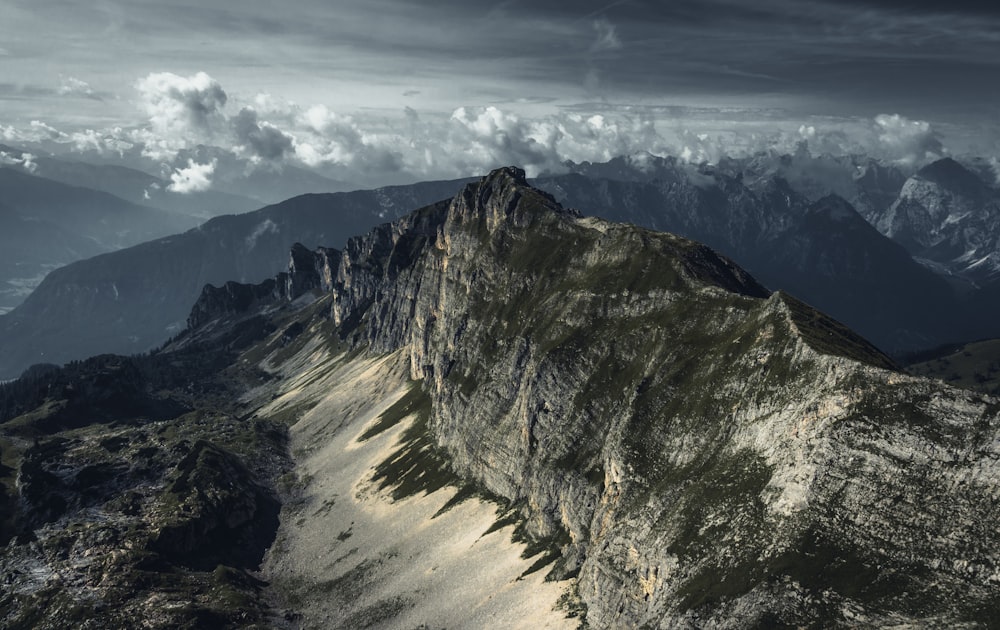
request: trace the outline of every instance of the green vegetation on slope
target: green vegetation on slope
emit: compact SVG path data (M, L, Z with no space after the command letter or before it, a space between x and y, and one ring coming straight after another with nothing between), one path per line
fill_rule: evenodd
M941 356L909 364L906 370L913 374L942 380L952 385L1000 396L1000 340L985 340L964 345Z

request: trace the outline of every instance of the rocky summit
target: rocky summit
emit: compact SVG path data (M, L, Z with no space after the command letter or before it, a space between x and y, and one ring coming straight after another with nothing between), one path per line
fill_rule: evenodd
M207 287L192 311L187 330L155 353L129 358L103 356L61 368L40 366L0 390L4 550L0 553L0 626L26 627L145 627L525 628L981 627L1000 617L999 522L1000 400L900 372L892 361L852 331L786 293L771 293L735 264L692 240L580 215L526 184L523 171L506 167L465 188L452 200L428 206L349 241L344 250L294 248L288 272L263 284Z

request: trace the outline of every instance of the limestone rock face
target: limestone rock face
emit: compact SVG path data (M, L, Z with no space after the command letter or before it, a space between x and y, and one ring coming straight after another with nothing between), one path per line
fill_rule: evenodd
M278 282L283 291L282 297L290 301L295 299L313 289L329 292L332 287L332 279L336 272L339 252L335 249L320 247L313 251L296 242L292 247L287 272L280 277L285 283Z
M532 533L564 542L556 575L574 575L592 627L738 627L781 624L957 623L988 618L998 601L996 484L999 437L997 401L895 372L891 361L849 330L783 293L769 294L736 265L691 240L589 218L561 208L547 195L527 186L516 169L504 169L467 188L450 203L434 205L347 243L332 288L332 314L342 337L374 354L408 348L411 372L432 398L431 429L456 472L523 506Z
M340 256L339 250L321 247L314 251L296 242L291 251L287 271L279 273L277 277L255 285L229 281L219 288L209 284L204 287L187 320L189 330L199 329L216 320L234 316L239 317L254 313L271 305L294 301L311 292L330 292Z

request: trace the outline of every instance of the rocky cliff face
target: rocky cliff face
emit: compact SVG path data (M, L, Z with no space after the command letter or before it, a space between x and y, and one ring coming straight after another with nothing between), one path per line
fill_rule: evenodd
M888 359L847 329L782 293L769 295L748 274L703 246L669 235L578 217L524 184L522 172L506 168L467 188L449 204L433 206L348 243L332 288L332 313L343 337L375 354L400 349L408 353L411 372L431 398L430 430L457 473L522 506L531 534L558 542L561 554L552 575L574 577L592 627L727 627L824 624L957 623L983 621L997 613L996 490L999 408L994 400L899 374Z
M209 284L204 287L187 320L188 330L199 329L214 321L234 316L238 318L282 303L293 302L311 292L328 292L332 289L340 254L338 250L320 247L313 251L298 243L294 243L290 253L287 271L279 273L276 277L255 285L230 281L219 287Z

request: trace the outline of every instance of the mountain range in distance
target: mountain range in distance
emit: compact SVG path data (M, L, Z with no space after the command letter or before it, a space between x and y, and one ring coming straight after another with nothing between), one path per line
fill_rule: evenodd
M553 628L887 626L987 627L998 612L996 468L1000 405L995 398L898 372L894 361L855 332L785 292L771 292L735 262L700 243L668 233L583 215L528 182L520 169L506 168L332 249L293 248L288 270L257 284L228 283L203 289L182 332L157 352L129 357L104 355L59 368L41 365L0 390L0 544L0 565L9 582L0 595L0 617L9 626L64 627L84 618L114 628L140 617L154 626L362 627L487 626L517 621ZM813 210L823 222L853 217L845 203L829 200Z
M132 167L129 161L60 154L32 153L0 143L0 209L3 226L0 234L0 313L13 309L37 286L48 272L69 263L184 231L214 217L251 211L302 193L348 190L348 185L291 165L276 171L265 166L251 169L228 153L202 146L181 152L166 169L167 177L159 177ZM183 177L183 164L212 164L212 185L188 181Z
M52 157L32 155L0 144L0 219L3 223L0 238L0 307L4 313L19 305L50 271L73 262L120 249L195 227L211 216L249 211L263 205L259 200L208 191L182 195L167 191L169 183L146 173L122 166L93 164Z
M845 322L895 357L958 341L1000 336L1000 326L991 315L1000 303L1000 285L995 280L997 240L997 192L980 170L946 157L907 176L897 167L864 157L812 156L803 150L793 155L764 154L702 166L644 154L598 163L569 164L567 174L539 176L534 183L583 213L672 232L704 242L749 269L769 288L785 290ZM205 283L263 280L283 265L293 242L310 246L342 246L348 237L417 207L453 195L464 183L457 181L300 197L244 215L219 217L191 231L70 265L47 278L25 302L0 320L0 376L11 378L34 362L60 363L102 352L138 353L156 346L182 328L188 309Z

